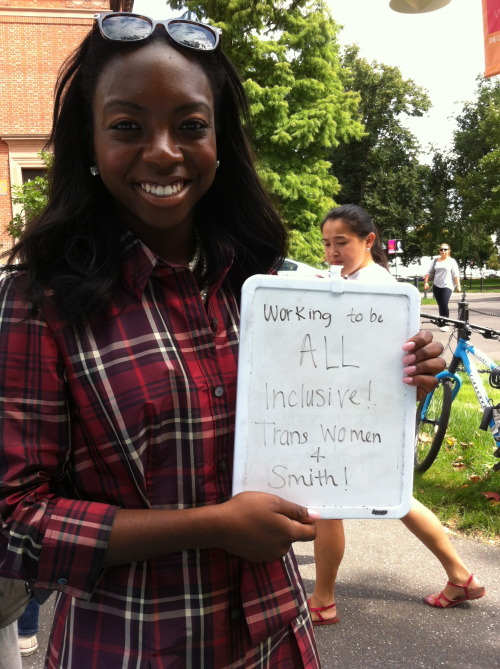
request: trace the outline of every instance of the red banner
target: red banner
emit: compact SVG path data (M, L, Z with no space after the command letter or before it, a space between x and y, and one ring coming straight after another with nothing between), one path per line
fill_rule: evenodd
M485 69L484 76L487 78L500 73L500 0L482 0L484 37L485 57Z

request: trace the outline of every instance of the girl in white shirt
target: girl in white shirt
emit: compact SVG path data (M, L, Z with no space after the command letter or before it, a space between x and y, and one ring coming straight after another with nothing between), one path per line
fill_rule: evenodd
M321 225L325 253L328 264L342 267L341 274L347 280L360 280L376 284L396 282L388 270L388 263L382 248L377 230L371 218L365 210L354 205L344 205L328 212ZM433 512L414 499L410 511L401 521L440 561L449 579L444 589L437 594L427 596L424 600L429 605L440 608L448 608L470 599L477 599L485 595L485 590L463 562L446 535L440 522ZM315 589L309 601L309 605L314 626L339 623L334 596L335 582L345 549L345 539L342 519L316 521L317 533L314 545L316 574ZM409 375L413 373L414 355L409 351L402 361L408 366L402 371ZM429 347L438 345L429 339Z

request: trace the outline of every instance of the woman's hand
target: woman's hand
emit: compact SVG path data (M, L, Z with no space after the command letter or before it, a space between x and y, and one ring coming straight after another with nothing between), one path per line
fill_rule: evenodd
M315 518L310 516L306 508L271 494L256 492L244 492L236 495L228 501L212 508L215 513L215 522L220 525L216 545L228 552L251 561L272 561L283 557L288 551L294 541L312 541L316 535Z
M428 393L437 386L437 380L434 376L445 369L446 364L443 358L439 357L443 351L443 345L433 339L432 332L421 330L418 334L408 340L402 347L407 354L403 357L403 363L405 364L403 381L409 385L417 386L417 395L418 399L422 399Z

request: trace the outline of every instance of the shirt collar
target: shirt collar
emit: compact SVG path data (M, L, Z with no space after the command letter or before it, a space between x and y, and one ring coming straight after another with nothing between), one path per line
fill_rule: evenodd
M119 242L122 257L121 278L121 282L130 293L141 299L146 285L159 262L161 262L160 258L139 239L132 232L127 230L121 236Z
M125 230L121 236L119 242L121 249L122 262L121 275L121 282L124 287L139 300L141 300L146 286L152 275L157 268L161 267L162 271L172 272L179 271L184 271L184 268L172 265L158 256L131 231ZM232 263L232 260L222 273L220 277L214 283L211 290L218 289L227 274Z

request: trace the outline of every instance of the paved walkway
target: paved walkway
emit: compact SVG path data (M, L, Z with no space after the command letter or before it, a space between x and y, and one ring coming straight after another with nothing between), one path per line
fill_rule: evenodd
M471 539L452 537L458 551L471 570L475 571L487 589L487 597L446 610L433 609L422 602L422 596L440 591L447 581L439 563L399 520L345 520L347 545L338 580L336 595L340 624L315 628L323 669L435 669L443 667L457 669L492 669L500 666L500 633L498 619L500 608L500 546L483 544ZM311 544L296 544L295 548L306 590L311 593L314 581L314 563Z

